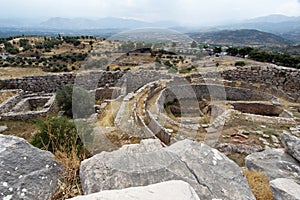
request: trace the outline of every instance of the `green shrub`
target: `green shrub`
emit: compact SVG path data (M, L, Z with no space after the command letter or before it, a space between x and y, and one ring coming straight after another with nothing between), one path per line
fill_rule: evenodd
M39 130L34 136L30 143L36 147L41 149L50 151L55 154L57 152L64 152L68 154L74 153L74 149L78 156L82 155L87 153L81 140L77 132L74 122L69 121L66 117L48 117L43 120L36 120L39 127Z
M84 118L89 116L94 113L94 109L93 107L94 103L94 99L90 93L86 90L82 88L68 84L61 89L57 91L56 96L56 98L57 104L61 110L65 112L66 115L72 117L74 113L75 117L76 118Z
M247 64L243 61L237 61L236 63L235 61L235 66L245 66Z

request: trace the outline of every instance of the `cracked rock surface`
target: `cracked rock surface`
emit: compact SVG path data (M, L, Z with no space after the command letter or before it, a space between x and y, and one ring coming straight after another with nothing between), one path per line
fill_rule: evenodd
M282 135L282 140L286 147L286 151L299 162L300 162L300 140L299 138L287 133L288 132L284 132Z
M23 139L17 137L2 135L0 133L0 199L11 200L32 200L30 199L41 200L50 199L57 189L58 178L64 169L55 159L52 153L35 148Z
M79 196L69 200L97 200L101 199L110 200L122 199L131 200L186 200L184 199L193 200L200 200L192 187L188 183L181 181L169 181L140 187L134 187L118 190L103 191L101 192L83 196Z
M126 145L114 152L102 152L82 162L80 169L80 173L83 190L85 194L89 194L105 190L121 189L131 187L146 186L152 184L173 180L181 180L190 184L196 192L200 199L249 199L254 200L255 198L250 190L246 179L242 174L239 166L217 150L210 147L202 143L194 142L190 140L184 140L176 143L168 147L163 148L159 140L147 139L149 140L142 140L140 144Z
M279 178L284 178L288 177L292 179L299 180L300 180L300 169L299 162L287 153L286 153L284 149L266 149L266 150L248 155L245 159L245 163L248 170L260 171L271 180L273 180Z

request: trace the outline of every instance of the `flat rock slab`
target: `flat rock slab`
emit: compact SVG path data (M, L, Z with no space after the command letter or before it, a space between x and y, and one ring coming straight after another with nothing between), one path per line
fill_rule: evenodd
M224 155L215 149L211 148L203 143L199 143L188 140L181 141L174 144L169 147L163 148L159 140L147 139L149 140L142 140L141 144L127 145L116 151L110 152L102 152L89 159L83 161L80 168L81 183L85 194L89 194L99 192L105 190L121 189L131 187L145 186L162 182L173 180L181 180L190 184L196 192L200 199L223 199L254 200L255 198L249 188L247 181L241 172L239 166ZM165 193L161 193L162 197L166 197Z
M278 178L280 179L276 179L270 182L270 187L274 197L274 200L300 200L300 185L294 182L294 180L290 179L282 178Z
M4 131L8 130L8 127L5 125L1 126L0 127L0 133L4 132Z
M265 176L272 180L278 178L290 178L298 180L300 180L300 169L299 162L293 158L293 157L286 153L284 149L266 149L266 150L248 155L245 159L246 167L250 170L259 171L263 172Z
M104 191L84 196L79 196L69 200L97 200L101 199L110 200L124 199L129 200L200 200L198 196L192 187L187 183L183 181L178 180L176 181L169 181L150 185L141 187L134 187L118 190L114 190Z
M0 199L10 200L27 199L43 200L50 199L57 189L57 184L59 176L65 170L55 159L52 153L35 148L23 139L12 136L0 135Z
M282 135L282 140L286 147L287 152L293 157L300 162L300 139L295 136L292 135L285 132Z

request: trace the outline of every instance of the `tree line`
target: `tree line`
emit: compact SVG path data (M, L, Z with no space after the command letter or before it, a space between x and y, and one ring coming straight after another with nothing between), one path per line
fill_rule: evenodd
M272 63L277 65L300 69L300 56L292 56L291 54L287 53L274 53L263 50L261 50L250 47L245 47L239 48L233 47L229 47L226 51L229 55L243 57L243 58L247 57L250 59L261 62L265 62Z

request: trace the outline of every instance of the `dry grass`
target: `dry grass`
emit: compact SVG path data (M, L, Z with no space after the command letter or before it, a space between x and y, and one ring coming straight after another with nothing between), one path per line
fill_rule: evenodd
M35 121L21 121L9 120L7 121L2 121L1 120L0 125L5 125L9 128L6 131L1 133L2 134L7 135L11 135L23 138L28 141L30 141L32 138L34 134L38 129L38 126L33 122Z
M107 138L115 145L119 147L120 147L126 144L139 144L142 138L134 136L132 136L128 134L122 134L118 132L111 132L107 134L106 133Z
M5 92L1 92L0 95L0 103L3 103L5 101L9 98L15 95L16 93L11 91L7 91Z
M245 170L244 172L243 172L247 179L250 187L253 193L257 200L274 200L271 190L270 191L269 179L265 177L263 173L262 172L258 172Z
M51 200L62 200L74 197L79 195L83 195L83 192L81 186L79 174L80 165L81 161L88 157L85 154L84 156L80 158L77 156L76 147L73 147L72 152L70 153L58 151L59 152L55 152L55 156L58 161L66 168L66 172L59 182L59 188L53 196Z
M5 67L0 69L0 78L18 78L26 76L35 75L40 75L47 74L40 68L31 68L13 67Z
M100 115L98 118L99 119L99 123L97 123L101 126L113 126L114 124L114 120L118 112L121 105L121 102L115 101L111 102L110 102L105 109Z

